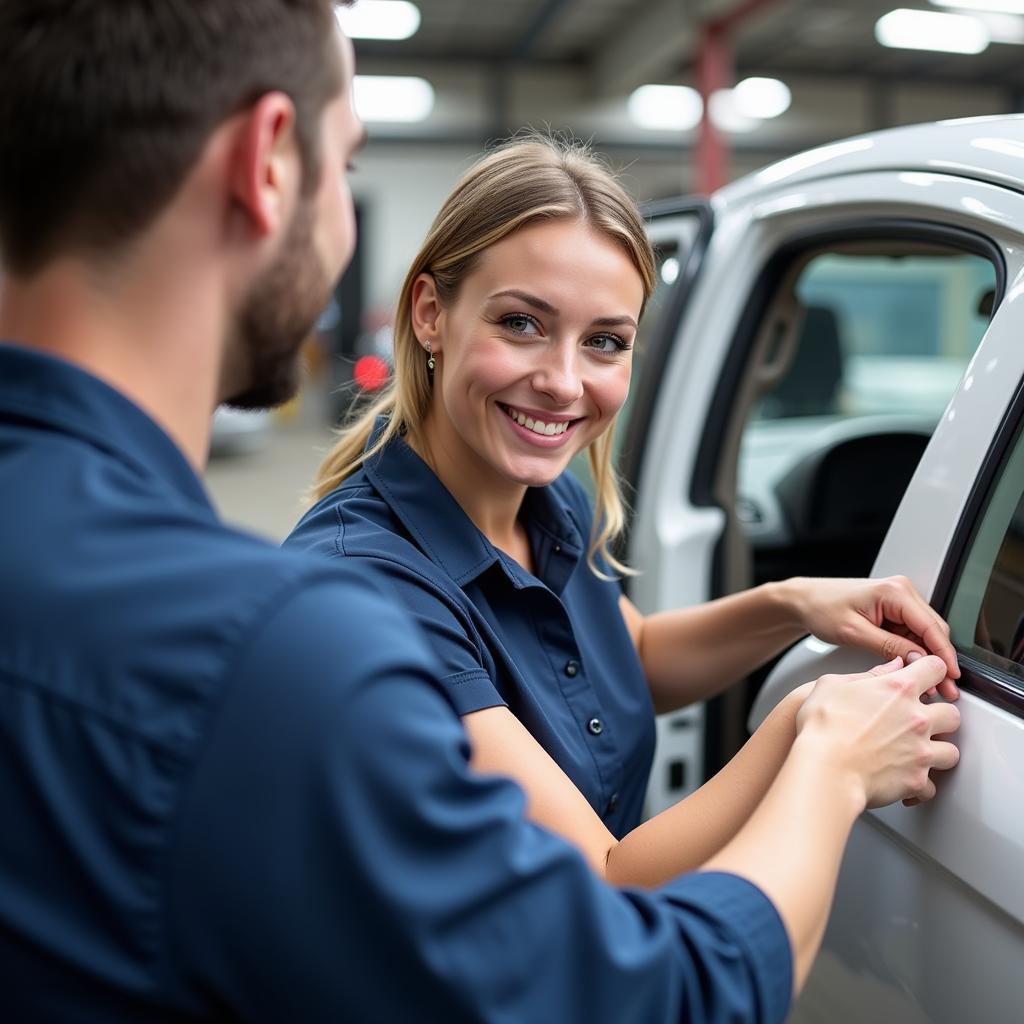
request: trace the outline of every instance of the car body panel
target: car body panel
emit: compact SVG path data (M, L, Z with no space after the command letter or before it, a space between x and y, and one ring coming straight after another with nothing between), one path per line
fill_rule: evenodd
M1005 266L1005 292L987 330L925 450L879 552L872 575L906 574L929 598L942 600L941 586L969 518L972 498L1024 380L1024 117L1006 117L895 130L841 143L773 166L723 190L713 198L716 227L664 372L643 452L629 558L645 571L631 586L634 601L645 611L695 604L711 597L716 553L728 517L721 508L694 503L693 483L703 434L721 397L723 371L742 311L765 264L789 237L843 223L882 217L940 224L982 235L998 248ZM1024 720L973 692L962 694L961 765L940 780L940 795L928 806L871 811L857 823L843 866L826 943L792 1020L818 1022L1012 1020L1024 1015L1024 889L1018 876L1024 859ZM752 729L794 686L828 672L862 671L878 659L809 638L783 658L762 689L750 719ZM700 732L700 706L684 713L693 731Z

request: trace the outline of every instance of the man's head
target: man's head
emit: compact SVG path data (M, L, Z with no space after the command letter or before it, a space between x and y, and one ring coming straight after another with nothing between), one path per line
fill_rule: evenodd
M178 199L218 132L230 129L222 161L225 250L249 276L233 289L220 397L251 403L283 401L294 387L296 351L328 299L332 285L352 252L354 228L344 169L361 133L351 105L352 51L335 27L332 0L6 0L0 6L0 136L5 142L0 165L0 262L11 277L30 279L58 259L73 258L98 267L122 265Z

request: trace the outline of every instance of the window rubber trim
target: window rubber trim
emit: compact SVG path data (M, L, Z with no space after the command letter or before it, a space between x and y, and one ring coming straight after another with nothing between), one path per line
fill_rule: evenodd
M1011 453L1024 437L1024 380L1018 386L976 478L933 589L932 604L942 617L947 619L955 589L975 540L977 532L993 491ZM1019 717L1024 719L1024 681L958 648L957 653L962 672L960 687Z
M714 215L710 200L690 197L651 202L640 208L645 220L649 221L664 217L696 214L698 218L697 233L678 278L659 317L648 343L643 374L637 382L632 411L624 434L617 468L626 496L637 494L647 439L665 369L673 349L686 308L704 263L704 259L714 228ZM633 502L629 499L625 526L619 542L622 554L628 550L631 535ZM628 588L628 577L624 584Z

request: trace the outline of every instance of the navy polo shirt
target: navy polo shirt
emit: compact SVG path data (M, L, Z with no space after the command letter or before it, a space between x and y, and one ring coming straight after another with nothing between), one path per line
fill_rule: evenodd
M655 893L617 891L600 883L568 844L525 821L523 793L510 782L472 773L464 731L426 643L392 594L379 591L357 563L285 552L222 525L181 452L154 422L121 394L64 361L0 344L0 1017L11 1022L340 1022L564 1021L568 1023L782 1021L788 1005L792 967L786 933L770 901L750 883L727 874L686 875Z
M639 824L655 743L654 712L646 680L618 604L622 592L618 582L599 578L586 563L593 514L588 497L574 475L566 473L548 487L527 489L521 516L532 546L535 576L489 542L424 461L399 437L304 515L286 545L360 560L362 571L393 586L426 633L443 668L442 681L460 714L505 703L567 774L613 833L620 838ZM370 444L384 426L380 420Z

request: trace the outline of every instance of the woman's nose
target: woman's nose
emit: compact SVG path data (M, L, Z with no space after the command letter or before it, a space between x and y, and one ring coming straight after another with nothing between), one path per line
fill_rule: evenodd
M548 353L534 374L533 384L536 390L548 396L558 405L568 405L580 398L583 393L582 373L579 363L579 355L574 346L565 349L559 346Z

